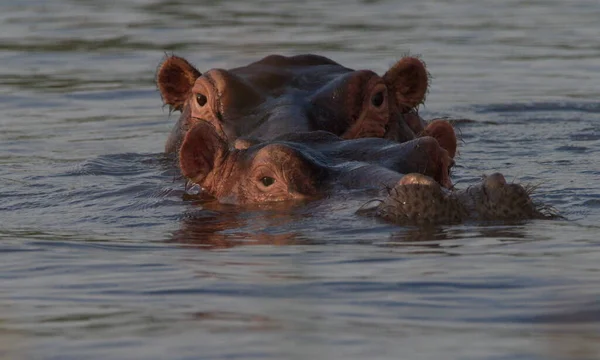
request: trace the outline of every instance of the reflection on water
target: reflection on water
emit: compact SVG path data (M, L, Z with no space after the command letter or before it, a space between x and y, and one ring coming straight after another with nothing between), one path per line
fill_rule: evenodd
M290 232L271 233L264 231L275 226L285 227L286 224L297 220L293 215L277 212L277 205L273 209L268 209L266 214L260 211L245 213L241 213L236 209L227 209L230 211L214 212L203 210L187 214L180 221L180 228L173 233L170 241L206 249L220 249L243 245L287 245L310 244L310 241L297 240L298 233Z
M557 359L596 359L600 357L600 328L598 325L600 322L600 308L597 299L590 301L585 295L578 297L579 294L575 293L563 300L567 305L567 309L560 312L552 312L532 318L532 323L537 324L541 324L544 330L540 337L546 343L541 353L550 358Z
M437 1L274 2L142 0L104 2L81 0L24 1L0 3L0 348L0 358L71 359L258 358L377 359L596 359L599 355L598 278L598 247L600 143L598 1ZM184 183L169 157L160 154L176 115L163 108L153 80L155 68L167 52L187 57L202 70L240 66L269 54L320 53L352 68L369 68L381 74L404 53L421 54L433 76L427 101L420 111L426 118L452 117L462 139L453 179L461 188L478 181L483 173L502 171L511 180L538 185L534 198L558 209L567 219L513 223L467 224L426 228L398 227L355 212L375 196L351 193L302 204L283 204L242 208L199 201L185 194Z

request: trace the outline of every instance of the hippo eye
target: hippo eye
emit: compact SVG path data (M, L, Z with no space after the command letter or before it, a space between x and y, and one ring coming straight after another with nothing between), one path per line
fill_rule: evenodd
M371 101L372 105L378 108L379 107L383 104L384 100L384 95L382 91L380 91L378 92L372 96Z
M266 187L268 187L274 184L275 183L275 179L271 177L265 176L260 179L261 183Z
M201 94L196 94L196 100L198 104L200 107L204 106L207 102L207 97L205 95Z

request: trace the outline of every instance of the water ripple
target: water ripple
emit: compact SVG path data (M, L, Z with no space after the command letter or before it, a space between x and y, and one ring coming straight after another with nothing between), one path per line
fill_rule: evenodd
M597 0L559 1L436 1L230 2L171 0L105 2L86 0L24 1L0 3L0 280L0 353L5 358L66 359L283 359L287 358L336 359L504 359L599 358L598 261L600 104L597 75L600 71L599 8ZM240 66L269 54L321 53L352 68L371 69L382 75L404 54L420 54L432 75L427 101L419 112L425 117L453 118L462 140L453 177L460 188L479 181L481 174L501 171L512 181L536 184L535 200L558 208L565 220L426 227L400 227L356 214L357 209L372 198L370 194L342 193L306 204L247 207L226 206L187 196L173 159L162 155L164 141L178 114L168 115L154 84L155 70L167 52L187 57L202 70Z

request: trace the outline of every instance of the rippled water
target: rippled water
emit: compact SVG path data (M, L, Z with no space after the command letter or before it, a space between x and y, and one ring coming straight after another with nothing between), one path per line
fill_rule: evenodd
M0 357L12 359L492 359L600 359L600 101L600 6L597 1L448 1L278 2L152 1L26 0L0 2ZM161 151L175 116L169 117L153 84L154 71L166 52L186 56L202 69L236 67L271 53L320 53L353 68L371 68L381 73L403 53L421 54L434 78L422 116L457 118L462 140L454 180L464 187L484 173L501 170L510 179L539 185L536 199L556 207L567 219L506 224L471 224L423 229L388 225L353 213L366 199L348 196L291 207L267 206L243 210L225 206L204 209L183 197L183 183Z

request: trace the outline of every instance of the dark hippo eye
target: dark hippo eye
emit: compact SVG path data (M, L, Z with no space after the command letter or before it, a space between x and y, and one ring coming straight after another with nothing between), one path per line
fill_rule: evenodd
M378 108L379 107L383 104L384 100L384 96L383 91L380 91L378 92L372 96L371 101L372 105Z
M207 102L207 97L205 95L201 94L196 94L196 100L198 104L200 107L204 106Z
M260 181L262 182L263 186L268 187L274 184L275 183L275 179L271 177L265 176L266 177L262 177Z

